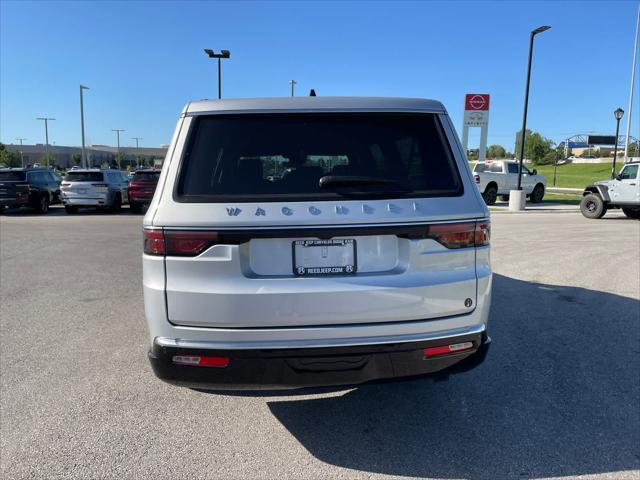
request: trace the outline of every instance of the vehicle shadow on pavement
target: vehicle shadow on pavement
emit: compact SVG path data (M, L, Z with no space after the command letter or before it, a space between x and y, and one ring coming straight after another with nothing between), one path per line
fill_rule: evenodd
M366 385L334 397L271 401L267 404L274 415L313 456L328 464L368 472L419 477L491 479L557 477L633 470L640 467L640 301L589 289L538 284L494 275L494 299L489 330L494 342L485 363L473 371L451 376L444 382L422 379L399 383Z

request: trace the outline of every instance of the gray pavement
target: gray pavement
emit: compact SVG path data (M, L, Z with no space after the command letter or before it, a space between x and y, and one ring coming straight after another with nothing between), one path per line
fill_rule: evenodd
M587 220L577 213L493 215L494 299L490 329L494 342L486 363L476 370L438 382L427 379L305 394L210 395L161 383L153 376L145 356L148 345L141 292L141 217L127 213L68 216L58 209L50 215L8 214L0 217L0 472L1 478L312 478L317 479L415 477L456 479L591 478L639 479L640 466L640 223L610 212L602 221Z

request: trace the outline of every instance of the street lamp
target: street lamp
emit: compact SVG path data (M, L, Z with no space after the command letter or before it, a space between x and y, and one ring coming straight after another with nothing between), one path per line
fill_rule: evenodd
M38 117L35 119L44 121L45 129L45 140L46 158L46 162L47 168L49 165L49 151L48 130L48 121L55 121L55 118L45 117Z
M530 83L532 59L534 39L536 35L545 31L551 28L550 26L541 26L530 32L530 39L527 74L524 105L523 120L521 134L520 156L518 173L517 190L522 190L521 183L526 134L526 126L528 106L529 91Z
M615 135L614 156L612 169L611 178L613 179L615 176L615 170L617 154L618 144L619 127L620 121L624 114L624 110L621 108L617 108L614 112L614 116L616 120L616 131Z
M141 140L144 138L140 137L132 137L136 142L136 167L139 167L138 161L139 157L139 140Z
M84 118L83 101L83 90L90 88L85 86L80 85L79 90L80 88L80 102L81 124L81 139L82 141L81 160L82 165L85 169L87 166L86 160L85 141Z
M289 82L291 86L291 97L294 97L294 88L297 83L296 81L292 79Z
M24 138L17 137L16 140L18 140L20 143L21 149L20 149L21 167L23 168L25 167L23 157L23 149L22 151L23 141L28 139Z
M230 50L221 50L219 54L217 54L211 49L204 49L204 51L208 56L210 58L218 58L218 99L221 99L221 59L223 58L227 59L230 58Z
M117 153L118 160L117 162L119 170L120 168L120 142L119 138L120 132L124 132L126 130L122 129L112 129L112 131L116 132L117 136Z

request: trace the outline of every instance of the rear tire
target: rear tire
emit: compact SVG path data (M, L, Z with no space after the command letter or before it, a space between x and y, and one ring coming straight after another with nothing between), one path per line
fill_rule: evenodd
M482 196L484 200L487 205L493 205L496 203L497 197L497 188L493 186L488 186L485 190Z
M541 184L537 184L530 195L530 199L531 203L541 203L544 196L545 191L544 190L544 186Z
M37 203L34 208L35 208L35 211L42 214L46 214L49 210L49 199L48 195L44 194L46 195L41 195L38 199Z
M76 214L78 211L78 207L74 206L67 205L64 207L67 214Z
M120 194L116 194L114 201L111 207L111 211L114 213L118 213L121 211L122 203L121 197Z
M640 219L640 208L622 208L623 213L628 217L634 219Z
M583 197L580 203L580 208L581 212L586 218L593 219L597 219L601 218L606 214L607 210L607 206L599 195L593 193L589 193Z

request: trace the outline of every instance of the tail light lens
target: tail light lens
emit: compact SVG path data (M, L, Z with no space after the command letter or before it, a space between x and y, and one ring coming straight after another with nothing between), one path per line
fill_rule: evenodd
M144 253L151 255L186 256L196 256L218 242L218 233L209 231L205 232L195 232L165 230L157 228L145 228L143 231Z
M69 189L69 188L71 185L72 184L63 182L62 184L61 182L61 189L64 190Z
M476 174L475 176L474 174L475 183L480 184L480 176Z
M154 255L164 255L166 251L165 244L164 233L161 229L145 228L143 231L143 250L145 254Z
M16 200L20 202L28 200L28 195L26 194L19 194L16 196Z
M438 224L429 226L427 237L435 240L448 248L453 249L482 246L488 245L490 240L490 223L486 221L484 222L470 222L446 224Z
M217 232L187 232L165 231L165 240L166 254L174 256L194 256L198 255L217 242L218 238Z

